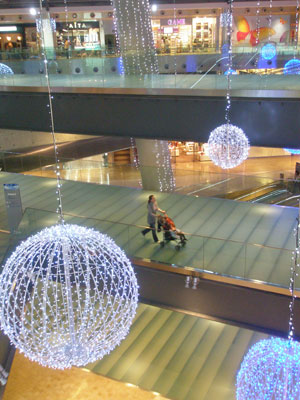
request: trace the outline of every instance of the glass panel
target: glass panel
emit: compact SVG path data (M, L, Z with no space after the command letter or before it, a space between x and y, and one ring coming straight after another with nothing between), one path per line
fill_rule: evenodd
M290 250L273 248L269 247L264 247L256 245L247 244L246 253L246 272L245 277L251 279L258 280L287 287L289 286L292 251Z
M229 276L235 276L243 278L244 274L245 259L244 244L240 243L211 238L204 238L204 269L210 271Z
M203 271L207 271L223 275L266 282L288 288L289 281L292 251L288 250L239 242L186 234L187 241L180 240L180 236L170 237L162 231L156 233L160 242L155 244L150 230L143 236L142 232L147 226L130 225L123 223L119 223L91 218L79 217L65 214L65 222L94 228L113 238L118 245L124 250L129 257L142 258L173 265L179 267L187 267ZM22 240L45 227L55 224L58 220L57 213L27 208L25 212L14 242Z

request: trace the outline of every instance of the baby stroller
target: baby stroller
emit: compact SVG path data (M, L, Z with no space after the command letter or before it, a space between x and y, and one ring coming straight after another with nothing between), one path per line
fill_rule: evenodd
M161 247L163 247L168 243L173 240L176 244L175 248L178 250L181 248L185 246L187 240L183 232L177 229L172 219L165 214L165 216L159 216L158 221L158 231L161 231L161 227L163 230L163 239L160 243Z

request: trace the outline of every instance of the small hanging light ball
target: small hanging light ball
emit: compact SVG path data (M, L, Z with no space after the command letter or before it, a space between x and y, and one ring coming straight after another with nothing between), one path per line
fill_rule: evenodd
M285 75L299 75L300 73L300 60L296 59L292 59L285 63L284 67L283 72Z
M41 231L20 244L7 261L0 278L0 317L1 327L14 345L30 359L44 366L61 369L77 366L82 366L100 359L114 349L126 336L135 315L138 299L138 285L132 266L125 254L109 237L94 230L75 225L59 224Z
M239 165L247 158L250 146L247 138L242 129L230 124L223 124L213 130L210 134L208 142L208 150L209 156L213 163L218 166L224 169L234 168Z
M258 342L250 348L243 361L237 376L236 390L237 400L294 400L300 398L300 344L295 341L272 337Z
M0 64L0 75L4 75L9 74L11 75L14 74L13 70L5 64L1 63Z
M276 47L275 45L271 43L267 43L262 47L261 52L262 57L266 60L270 60L274 58L276 54Z

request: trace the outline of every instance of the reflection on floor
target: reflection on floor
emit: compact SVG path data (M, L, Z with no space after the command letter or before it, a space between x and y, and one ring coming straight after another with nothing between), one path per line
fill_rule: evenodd
M296 161L300 163L300 156L284 156L282 157L270 157L250 159L246 160L242 165L232 170L224 171L217 167L210 161L198 162L186 162L173 164L174 172L176 180L176 190L178 193L202 196L221 196L238 191L252 190L279 180L280 174L284 174L285 179L294 179ZM141 178L139 170L135 166L121 165L110 165L106 167L102 165L102 156L94 156L78 160L65 163L61 166L61 175L63 179L100 184L106 184L119 186L136 187L141 187ZM47 177L55 177L53 167L28 171L27 174L31 175Z
M77 368L61 371L42 367L37 364L30 361L21 354L17 352L13 362L12 368L4 395L3 400L101 400L163 400L163 396L142 390L130 384L129 385L94 374L87 370Z

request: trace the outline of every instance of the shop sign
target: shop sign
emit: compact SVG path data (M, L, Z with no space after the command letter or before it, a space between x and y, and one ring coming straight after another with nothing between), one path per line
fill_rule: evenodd
M169 26L176 25L174 26L179 25L186 25L186 21L185 18L180 18L182 19L168 19L168 24Z
M192 23L192 19L190 18L169 18L171 19L167 19L161 20L161 26L170 26L187 25L191 25Z
M57 27L59 28L63 28L71 30L87 30L93 28L99 28L99 23L97 22L84 22L86 21L81 22L73 21L75 22L60 23L62 24L57 23Z
M17 32L18 30L17 26L0 26L0 32Z

